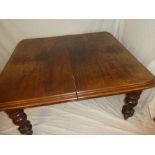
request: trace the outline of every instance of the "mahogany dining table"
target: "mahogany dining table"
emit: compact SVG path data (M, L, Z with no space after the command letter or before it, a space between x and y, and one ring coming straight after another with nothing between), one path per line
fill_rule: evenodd
M134 114L134 108L137 104L141 93L144 90L155 86L155 79L153 74L149 71L110 33L106 32L97 32L95 33L91 33L71 35L52 37L42 38L26 39L19 42L5 67L4 68L0 76L0 111L5 111L8 115L19 128L18 129L21 134L33 134L32 126L25 113L24 110L26 108L56 104L72 101L76 101L81 100L119 94L126 94L125 103L122 109L122 113L125 120Z

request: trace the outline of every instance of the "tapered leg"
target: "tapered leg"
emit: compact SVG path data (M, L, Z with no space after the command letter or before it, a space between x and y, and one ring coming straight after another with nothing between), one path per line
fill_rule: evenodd
M133 116L135 109L134 111L134 107L138 104L138 99L139 99L142 92L143 91L136 91L128 93L127 92L125 99L125 104L122 109L122 113L124 117L125 120L132 116Z
M13 121L15 125L19 126L18 130L19 130L21 134L30 135L32 135L33 131L32 130L32 126L30 122L30 121L27 120L27 115L25 114L23 109L19 109L15 110L11 110L7 111L6 112L12 120Z

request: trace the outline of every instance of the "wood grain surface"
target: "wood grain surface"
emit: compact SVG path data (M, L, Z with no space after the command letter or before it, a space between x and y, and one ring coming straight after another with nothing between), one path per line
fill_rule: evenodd
M103 96L125 93L136 90L141 90L155 86L155 77L135 58L129 53L127 49L120 44L112 35L106 32L97 32L99 33L94 33L45 38L29 39L23 40L18 44L11 57L4 69L0 77L0 110L4 110L22 108L52 104L65 102L69 101L89 98Z
M127 49L120 44L113 36L108 33L93 33L86 35L80 35L77 37L73 37L69 40L70 50L69 50L72 69L75 79L76 83L78 99L109 95L117 94L135 90L143 89L151 87L155 85L155 79L153 75L133 56L129 53Z

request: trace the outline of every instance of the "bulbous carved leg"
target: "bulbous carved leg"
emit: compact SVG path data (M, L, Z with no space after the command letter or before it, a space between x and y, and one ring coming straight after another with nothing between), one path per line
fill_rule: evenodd
M6 112L12 120L13 120L14 124L19 126L18 130L19 130L21 134L30 135L32 135L33 131L32 130L32 126L30 122L30 121L27 120L27 115L25 114L23 109L19 109L15 110L11 110L7 111Z
M124 117L125 120L132 116L133 116L135 109L134 111L134 107L138 104L138 99L139 99L142 92L143 91L136 91L128 93L127 92L125 99L125 104L122 109L122 113Z

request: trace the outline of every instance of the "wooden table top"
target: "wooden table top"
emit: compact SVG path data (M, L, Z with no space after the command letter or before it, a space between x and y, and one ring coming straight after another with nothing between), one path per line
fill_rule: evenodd
M0 79L0 110L5 110L17 108L23 108L65 102L75 100L97 97L118 94L124 93L136 90L141 90L155 86L155 78L139 61L109 33L105 32L99 32L97 33L93 33L55 37L46 38L28 39L21 41L17 46L7 64L1 74Z

